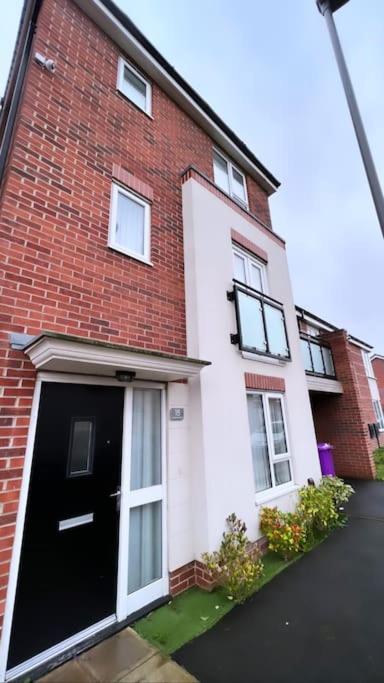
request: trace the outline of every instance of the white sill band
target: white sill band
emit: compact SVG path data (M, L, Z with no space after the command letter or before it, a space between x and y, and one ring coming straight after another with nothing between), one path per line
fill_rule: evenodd
M256 494L255 499L255 505L258 506L264 505L266 503L271 501L285 496L294 493L299 489L298 485L293 484L293 485L283 489L279 491L277 488L269 490L266 493Z
M288 363L286 360L274 358L245 351L241 352L243 359L250 360L278 366L284 366Z

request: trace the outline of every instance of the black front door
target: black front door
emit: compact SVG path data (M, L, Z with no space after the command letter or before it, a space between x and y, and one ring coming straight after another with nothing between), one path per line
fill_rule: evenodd
M30 483L7 668L11 668L102 620L116 613L118 542L118 496L113 496L120 487L124 388L54 383L42 384Z

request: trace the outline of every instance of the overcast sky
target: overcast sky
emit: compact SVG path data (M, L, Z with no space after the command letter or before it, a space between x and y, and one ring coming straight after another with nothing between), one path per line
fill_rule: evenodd
M384 353L384 246L335 64L324 20L316 9L315 0L193 0L118 0L117 4L124 10L161 52L247 144L283 184L271 200L273 228L287 240L290 269L296 303L374 345L378 353ZM380 178L384 186L384 41L384 0L351 0L335 16ZM0 92L3 92L13 48L22 1L14 0L2 14L0 49Z

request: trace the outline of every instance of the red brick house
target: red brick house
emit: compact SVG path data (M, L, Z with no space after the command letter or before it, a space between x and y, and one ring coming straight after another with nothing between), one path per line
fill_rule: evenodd
M316 434L318 442L330 442L334 447L334 454L336 474L342 477L369 479L374 478L375 472L373 453L380 443L384 443L384 420L379 398L378 384L370 357L372 347L309 312L297 307L298 323L300 331L302 350Z
M3 266L1 278L0 351L2 379L0 402L0 616L3 620L0 648L0 680L32 675L100 639L192 585L210 586L200 555L218 548L226 516L234 511L246 522L251 541L260 542L259 509L267 503L292 511L299 486L321 477L309 394L315 390L305 374L284 241L272 228L268 200L280 183L110 0L26 0L0 119L0 223ZM323 346L331 345L337 377L324 377L323 389L341 410L347 447L336 441L341 422L331 433L319 431L317 437L335 441L338 471L357 476L374 476L366 424L375 422L366 390L363 403L356 388L356 367L363 376L361 345L325 323ZM332 356L324 352L323 361L331 369ZM359 428L347 431L356 418Z
M292 510L298 487L321 476L302 361L284 241L272 228L267 200L280 183L110 0L26 0L0 119L0 213L2 256L0 339L2 376L0 463L0 615L4 619L0 649L0 679L13 679L68 656L192 585L209 586L200 554L217 548L227 515L234 511L246 521L252 541L259 540L258 510L267 500Z

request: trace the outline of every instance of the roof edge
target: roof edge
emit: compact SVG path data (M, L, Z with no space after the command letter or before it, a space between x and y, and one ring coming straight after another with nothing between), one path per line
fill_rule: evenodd
M303 308L296 305L295 308L298 314L302 316L307 316L313 320L313 321L323 325L329 328L333 331L336 331L343 328L338 327ZM373 346L363 341L358 338L348 334L348 338L352 343L356 343L357 345L365 347L372 350Z
M18 31L3 99L3 103L0 114L0 183L4 172L12 139L14 124L23 88L25 74L30 54L37 18L42 4L42 0L25 0L21 13Z

